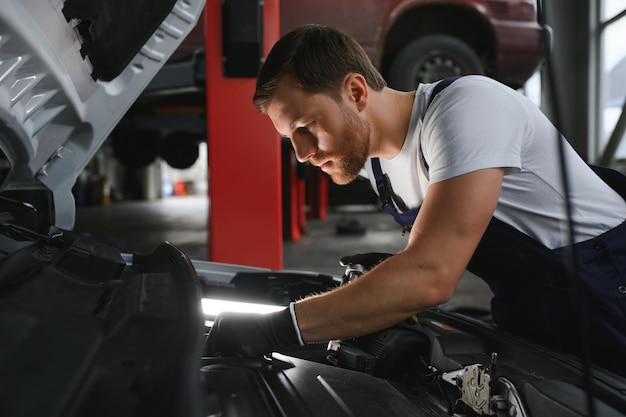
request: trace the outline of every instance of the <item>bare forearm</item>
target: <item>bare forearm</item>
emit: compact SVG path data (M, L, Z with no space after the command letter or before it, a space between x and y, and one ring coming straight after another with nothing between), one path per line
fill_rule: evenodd
M303 300L296 304L296 316L304 340L310 342L361 336L393 325L428 307L445 302L451 297L458 281L469 261L494 212L503 179L503 170L498 168L477 171L432 184L414 224L407 248L402 252L381 263L375 268L354 282L329 293Z
M448 290L443 291L428 283L441 278L436 276L441 272L425 269L419 271L413 266L407 265L407 254L399 254L385 262L356 281L330 292L299 301L296 305L296 315L303 339L307 342L313 342L361 336L389 327L440 301L448 295L441 295Z

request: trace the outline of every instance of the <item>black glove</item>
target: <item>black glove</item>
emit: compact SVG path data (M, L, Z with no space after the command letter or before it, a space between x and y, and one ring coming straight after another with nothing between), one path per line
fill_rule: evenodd
M267 314L225 312L218 314L206 340L204 354L208 356L259 357L281 348L294 345L301 345L301 339L289 308L283 310Z

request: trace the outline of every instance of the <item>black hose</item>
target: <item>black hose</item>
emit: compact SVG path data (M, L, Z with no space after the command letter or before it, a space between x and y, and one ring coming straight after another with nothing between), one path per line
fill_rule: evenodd
M578 354L583 370L583 386L586 392L587 412L589 417L595 417L596 413L593 397L593 387L591 375L589 325L587 318L588 309L587 300L584 294L577 266L577 255L574 245L572 211L570 196L569 177L567 169L564 141L558 132L556 139L558 143L560 170L565 200L567 235L567 249L568 261L566 265L566 274L572 290L570 313L578 325L578 340L580 340ZM548 93L552 100L553 112L553 122L559 133L561 125L560 109L555 81L556 79L551 60L551 48L542 0L537 0L538 22L544 30L543 40L545 51L545 71L549 89Z

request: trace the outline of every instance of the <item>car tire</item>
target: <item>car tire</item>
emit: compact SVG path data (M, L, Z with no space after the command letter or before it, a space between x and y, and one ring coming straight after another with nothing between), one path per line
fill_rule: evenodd
M116 129L111 136L113 153L116 159L126 167L136 169L142 169L154 162L158 155L158 142L160 135L158 131L149 130L145 131L141 131L129 129Z
M417 38L402 48L391 64L387 81L390 87L404 91L410 91L415 89L419 83L430 83L452 75L484 74L483 64L473 49L460 39L446 35L436 34Z
M196 162L199 156L199 140L191 134L187 134L186 132L173 132L161 140L159 146L159 156L171 167L177 169L188 169Z

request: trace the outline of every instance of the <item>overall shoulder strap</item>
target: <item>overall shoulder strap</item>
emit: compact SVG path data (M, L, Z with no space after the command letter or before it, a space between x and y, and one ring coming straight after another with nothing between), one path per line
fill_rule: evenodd
M439 93L453 82L461 76L452 76L446 78L442 80L436 84L431 95L431 98L428 104L427 108L436 96ZM420 143L419 151L422 159L427 171L429 170L429 166L424 156L421 145Z
M462 76L453 76L445 78L436 84L431 95L431 102L434 97L453 82L461 77Z
M371 158L372 168L380 198L384 209L394 216L394 217L401 225L406 227L407 222L405 216L400 213L398 213L392 201L392 197L391 185L387 176L382 171L379 158ZM452 76L439 81L435 86L431 95L430 105L435 96L461 76ZM428 170L428 165L424 158L420 146L420 151L426 167Z

